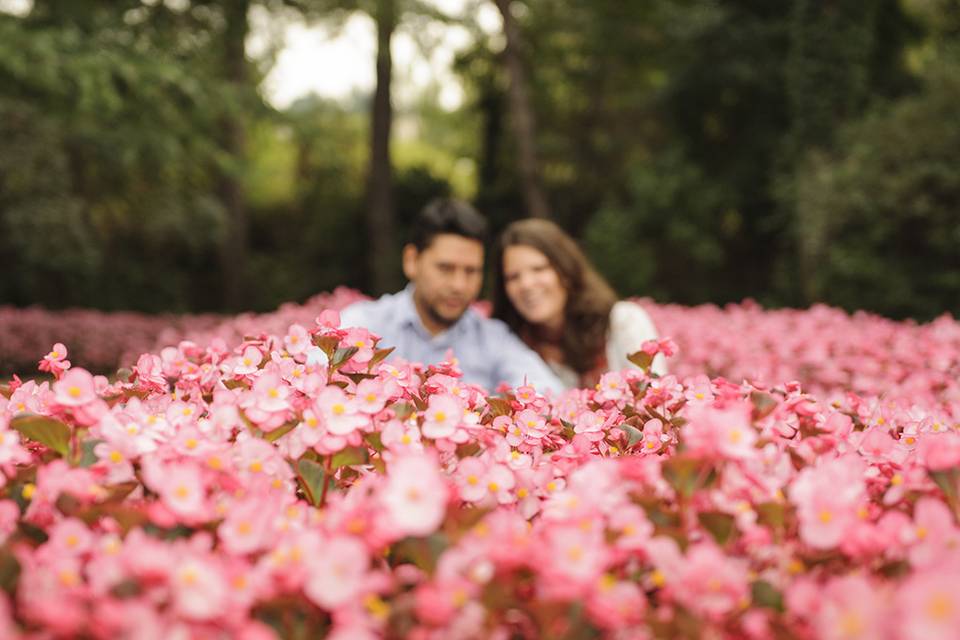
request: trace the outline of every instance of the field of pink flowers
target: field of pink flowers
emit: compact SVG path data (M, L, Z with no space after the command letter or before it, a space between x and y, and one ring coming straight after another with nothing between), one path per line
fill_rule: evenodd
M666 337L635 356L641 365L657 352L668 354L672 374L661 378L640 369L606 374L596 387L547 398L532 388L485 390L462 382L454 363L429 367L390 359L365 330L339 327L337 307L353 293L341 292L310 308L290 307L268 316L207 325L177 346L151 349L113 381L71 364L70 343L44 346L40 368L53 382L14 379L0 390L0 637L185 638L703 638L960 638L960 325L948 317L921 326L828 309L766 312L749 303L722 309L646 305Z

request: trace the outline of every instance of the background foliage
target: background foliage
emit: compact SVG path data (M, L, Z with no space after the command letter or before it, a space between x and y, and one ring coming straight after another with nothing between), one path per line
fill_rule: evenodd
M398 265L394 282L373 279L376 259L396 263L406 225L431 196L454 193L472 198L497 229L525 212L501 34L486 34L473 21L472 0L463 16L444 16L423 3L292 0L193 0L175 3L36 0L29 15L0 17L0 253L5 269L0 282L0 304L185 312L263 310L345 284L373 293L402 284ZM590 254L622 295L649 295L663 302L728 302L750 297L770 306L803 306L816 301L921 320L960 310L960 124L954 110L960 95L960 4L954 0L721 1L513 0L512 7L521 38L543 189L553 217L581 239ZM367 260L371 117L368 95L339 102L306 97L281 113L265 104L257 89L272 60L244 58L240 75L225 62L238 17L252 6L299 19L335 23L355 9L421 32L427 22L466 25L477 38L455 61L467 97L460 109L444 111L428 91L403 118L415 135L392 133L392 214L396 231L391 250ZM238 219L223 184L242 188L244 215ZM220 296L228 271L242 283L237 299ZM247 236L239 245L225 238L241 219ZM225 125L244 135L226 144Z

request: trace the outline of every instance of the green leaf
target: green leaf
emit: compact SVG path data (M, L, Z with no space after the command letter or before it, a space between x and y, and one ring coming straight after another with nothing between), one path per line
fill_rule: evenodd
M0 588L10 593L12 593L17 583L21 570L20 565L14 554L5 547L0 554Z
M335 353L339 345L339 339L334 336L316 336L313 341L315 345L321 349L327 356L328 360L332 360Z
M94 452L96 446L105 441L100 439L86 439L81 444L81 457L77 466L83 467L87 467L91 466L97 462L97 458Z
M358 384L362 381L368 379L376 379L378 376L368 373L359 372L355 373L342 373L355 384Z
M263 439L269 442L274 442L294 429L299 423L298 421L289 421L272 431L264 432Z
M428 574L432 574L435 569L438 558L448 546L446 536L441 533L435 533L426 538L407 537L399 541L391 548L390 561L391 566L406 563L411 563L423 570Z
M372 368L378 364L390 355L395 349L395 347L392 347L384 349L379 349L375 351L373 356L368 364L368 370L372 369Z
M400 421L404 421L417 411L415 406L411 404L403 402L399 402L392 405L390 405L397 417Z
M751 401L754 407L752 418L755 420L759 420L769 415L775 409L778 404L777 400L771 394L755 391L750 394Z
M708 475L702 470L704 462L693 458L686 458L678 456L663 462L662 473L664 478L677 492L686 497L692 496L702 483L699 477Z
M712 535L719 545L723 545L728 541L735 530L735 521L733 516L729 514L721 512L702 512L698 514L698 519L701 525Z
M331 469L337 469L346 466L365 464L369 459L369 450L364 446L357 446L355 447L348 447L334 454L331 463Z
M82 508L82 504L79 499L69 492L60 493L55 502L56 508L64 515L69 517L76 516Z
M339 348L335 351L333 356L330 360L330 368L334 370L338 369L344 364L355 354L360 350L356 347L350 346L352 347Z
M957 500L958 492L957 486L958 470L953 468L947 470L927 471L930 477L944 493L950 502L954 502Z
M461 459L478 455L482 450L481 444L475 441L471 441L457 446L456 452L457 456Z
M511 401L501 398L491 397L487 397L486 401L490 409L490 414L494 417L498 417L502 415L511 415L513 412L513 407Z
M625 432L627 436L627 441L626 448L630 448L643 439L643 434L641 430L630 424L625 422L617 426L618 428Z
M638 351L626 356L629 361L645 371L649 371L651 365L654 357L643 351Z
M314 506L318 506L322 493L323 484L326 477L323 466L318 462L305 458L301 458L297 463L296 469L298 480L309 502Z
M775 502L766 502L756 505L755 509L758 515L758 522L768 526L775 530L779 530L784 526L786 515L786 504Z
M382 442L381 434L378 432L371 432L364 435L364 440L370 448L377 452L382 452L385 448Z
M10 422L10 426L20 432L24 437L42 444L55 451L64 457L68 456L71 433L70 427L62 422L48 418L34 415L26 415L15 418Z
M754 606L772 609L778 612L784 612L784 607L782 594L772 585L768 582L764 580L756 580L751 585L751 595Z

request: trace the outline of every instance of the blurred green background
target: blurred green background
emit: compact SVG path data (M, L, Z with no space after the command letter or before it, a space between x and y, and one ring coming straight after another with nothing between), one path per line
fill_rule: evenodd
M489 217L495 230L528 213L550 216L576 236L622 295L649 295L662 302L728 302L750 297L767 306L804 306L816 302L924 320L960 307L960 0L464 0L456 5L408 0L36 0L0 17L0 304L171 312L264 310L345 284L375 295L402 286L398 254L410 219L433 196L451 194L469 198ZM337 100L309 96L278 110L265 100L262 84L284 43L282 34L254 56L249 45L252 12L334 29L358 11L374 20L378 46L367 62L378 78L374 92ZM441 108L435 86L423 90L401 114L394 108L397 70L388 52L397 33L428 30L466 28L471 42L457 52L452 68L465 96L457 108ZM498 30L482 29L476 18L486 4L505 19Z

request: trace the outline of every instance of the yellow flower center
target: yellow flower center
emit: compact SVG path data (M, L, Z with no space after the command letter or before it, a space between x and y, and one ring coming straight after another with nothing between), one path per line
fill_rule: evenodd
M952 612L951 602L947 594L943 593L935 593L928 602L925 608L927 615L935 620L942 621L949 617Z

